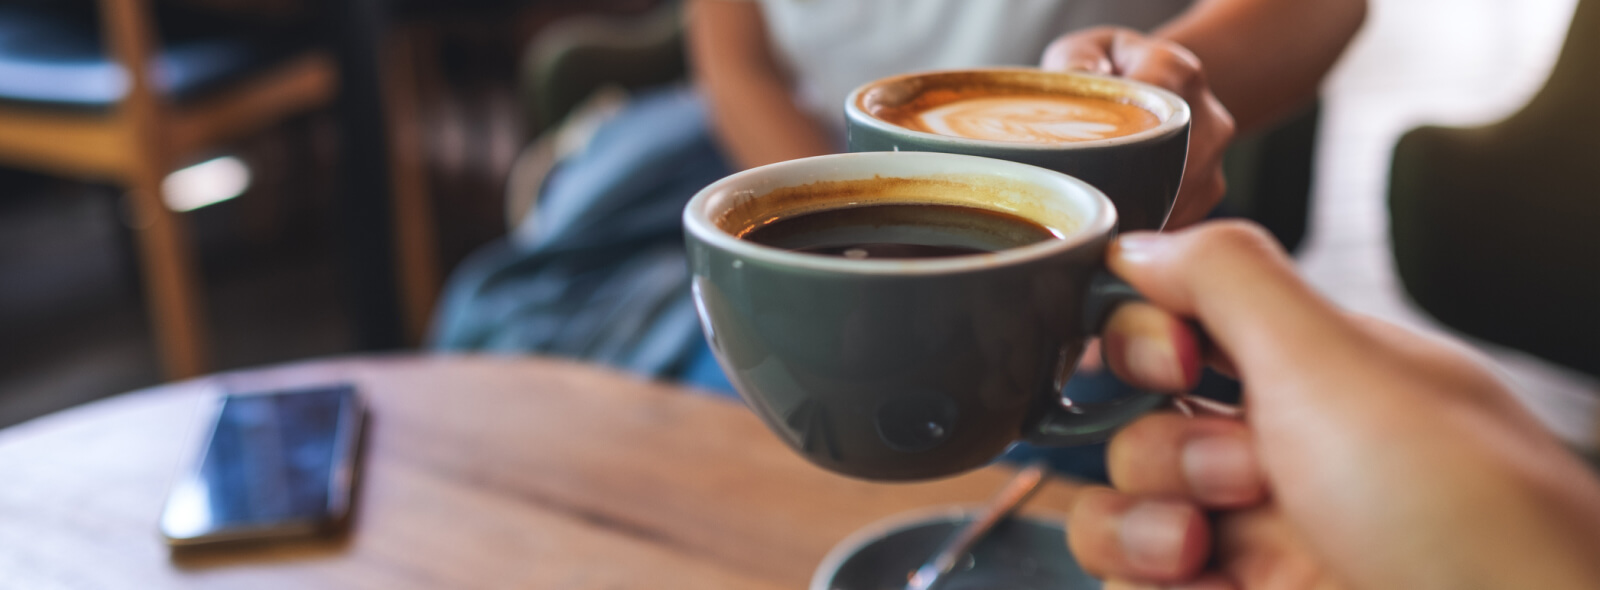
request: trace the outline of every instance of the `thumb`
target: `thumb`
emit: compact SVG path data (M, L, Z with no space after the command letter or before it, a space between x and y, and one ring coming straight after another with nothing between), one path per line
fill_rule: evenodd
M1353 328L1335 307L1322 298L1298 277L1286 254L1261 227L1242 222L1215 222L1172 233L1135 232L1123 235L1113 246L1108 261L1111 270L1129 282L1152 303L1172 313L1197 319L1213 341L1232 359L1244 381L1274 381L1328 353L1330 348L1358 342Z
M1110 53L1111 46L1115 38L1115 30L1108 28L1097 28L1067 35L1059 38L1048 46L1041 57L1040 68L1049 71L1080 71L1104 75L1114 74L1114 68Z

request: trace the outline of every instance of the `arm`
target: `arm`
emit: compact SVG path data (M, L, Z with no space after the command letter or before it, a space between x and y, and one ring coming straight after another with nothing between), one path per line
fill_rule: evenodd
M1362 24L1367 10L1366 0L1200 0L1186 12L1153 33L1154 37L1173 41L1193 52L1204 66L1213 92L1234 116L1240 133L1254 131L1299 107L1316 95L1321 81Z
M1188 166L1166 227L1176 229L1201 221L1223 197L1226 186L1221 167L1223 155L1237 129L1247 132L1260 129L1314 97L1320 81L1364 20L1366 0L1199 0L1190 9L1148 37L1130 29L1102 27L1066 34L1047 47L1040 63L1044 69L1079 70L1124 77L1161 86L1182 96L1190 105L1193 113Z
M688 9L688 49L694 82L709 102L715 132L735 166L746 168L798 158L831 153L834 148L824 128L794 104L791 90L775 57L771 52L759 7L754 1L692 0Z

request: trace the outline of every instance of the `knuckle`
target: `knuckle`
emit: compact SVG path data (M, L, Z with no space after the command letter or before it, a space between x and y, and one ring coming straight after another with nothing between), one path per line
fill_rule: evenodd
M1178 43L1163 40L1152 43L1152 58L1169 76L1172 89L1188 97L1197 97L1208 91L1209 88L1205 71L1202 63L1196 55Z
M1223 220L1210 223L1196 230L1195 241L1191 254L1201 260L1232 259L1275 259L1280 256L1279 247L1271 234L1258 224L1241 220Z
M1139 31L1132 28L1112 25L1106 25L1104 26L1096 27L1096 30L1101 30L1108 34L1115 36L1119 42L1142 42L1146 40L1145 35Z
M1229 142L1236 136L1237 128L1236 120L1228 110L1218 101L1213 98L1214 108L1209 109L1215 122L1217 136L1225 146Z
M1170 73L1178 87L1186 90L1198 90L1204 88L1204 78L1201 71L1196 64L1190 63L1171 53L1163 53L1161 57L1162 63Z
M1145 416L1126 426L1112 438L1107 449L1107 468L1112 483L1118 490L1127 490L1149 486L1159 480L1151 469L1150 457L1170 456L1170 446L1175 444L1187 427L1184 417L1169 413L1156 413Z
M1047 46L1044 53L1047 55L1052 54L1060 54L1065 55L1071 53L1076 46L1083 43L1084 39L1077 34L1067 34L1057 38Z
M1184 65L1186 69L1194 73L1194 75L1202 79L1204 78L1205 70L1203 63L1198 56L1187 48L1175 42L1168 42L1167 46L1173 58L1179 61Z
M1218 173L1213 175L1207 191L1207 202L1208 208L1213 207L1222 201L1227 194L1228 184L1225 175L1219 171Z
M1118 508L1123 503L1121 494L1109 488L1098 486L1090 486L1079 490L1067 517L1067 539L1069 547L1087 573L1102 578L1109 574L1114 566L1116 550L1108 537L1108 523L1114 518Z
M1175 426L1181 426L1182 416L1166 413L1153 413L1142 417L1127 425L1114 436L1110 444L1111 447L1129 450L1148 449L1151 445L1172 438L1168 435Z

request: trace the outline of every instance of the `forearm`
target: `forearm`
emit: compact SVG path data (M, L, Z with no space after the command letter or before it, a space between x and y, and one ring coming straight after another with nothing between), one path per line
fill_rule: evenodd
M1155 32L1155 36L1172 40L1191 50L1201 60L1214 93L1234 116L1240 133L1249 133L1300 107L1316 95L1320 82L1364 21L1366 13L1366 0L1198 0L1192 8Z
M795 104L792 93L768 47L763 22L755 2L732 2L721 0L697 0L689 5L689 51L694 81L709 103L714 130L728 157L741 169L835 151L826 130Z
M799 158L825 154L836 151L823 128L794 104L788 88L775 79L765 79L753 73L740 79L701 83L711 104L712 120L715 132L728 157L742 169Z

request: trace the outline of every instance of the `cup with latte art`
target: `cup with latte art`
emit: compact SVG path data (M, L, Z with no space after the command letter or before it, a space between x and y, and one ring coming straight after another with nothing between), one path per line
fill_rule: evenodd
M1117 206L1124 229L1159 229L1164 223L1181 181L1187 153L1190 109L1179 96L1151 85L1105 76L1014 68L925 72L882 79L857 88L846 101L849 151L929 151L990 157L1037 165L1082 179L1105 192Z

